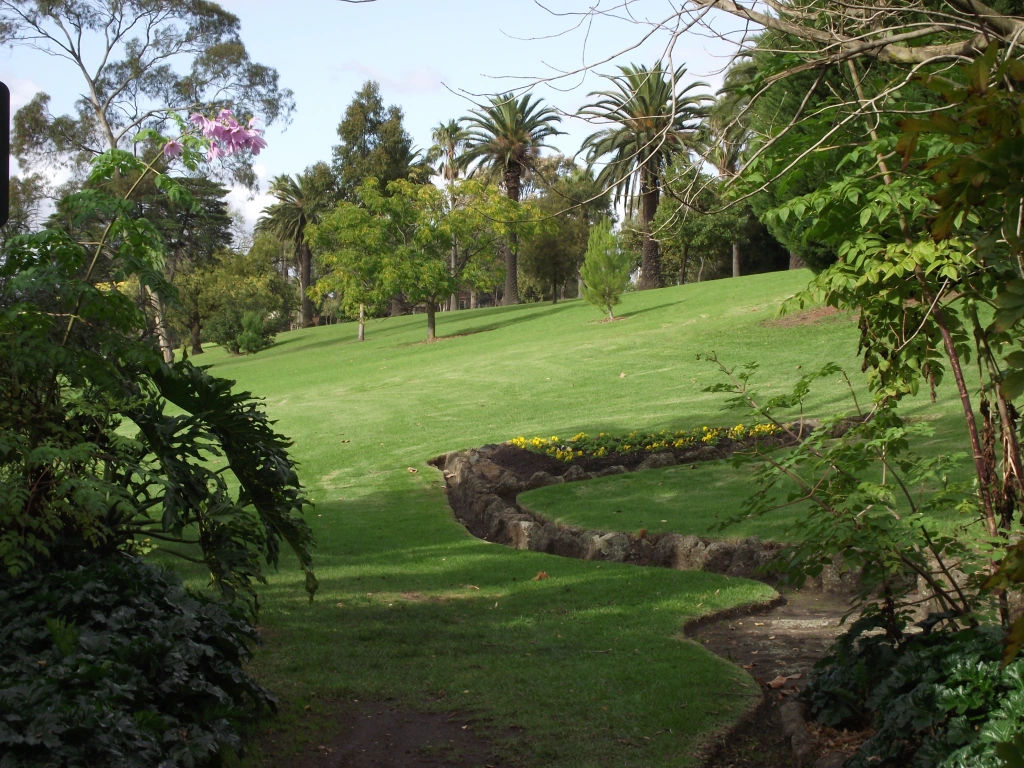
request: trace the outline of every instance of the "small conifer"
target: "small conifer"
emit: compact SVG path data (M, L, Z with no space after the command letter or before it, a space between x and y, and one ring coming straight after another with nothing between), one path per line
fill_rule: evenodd
M609 319L614 319L613 307L619 303L621 295L629 285L630 277L630 255L620 248L609 219L604 219L591 228L584 263L580 270L580 274L584 282L583 296L587 301L608 314Z

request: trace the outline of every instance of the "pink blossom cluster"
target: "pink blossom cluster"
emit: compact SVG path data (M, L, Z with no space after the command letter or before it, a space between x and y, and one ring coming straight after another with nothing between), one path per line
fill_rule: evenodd
M216 118L210 119L197 113L190 116L190 122L197 126L206 138L210 139L209 159L213 160L231 155L242 150L248 150L255 156L268 145L262 136L262 131L256 128L256 117L250 120L247 127L240 124L235 119L231 110L223 109ZM182 154L183 148L180 142L171 140L164 147L164 154L171 159Z

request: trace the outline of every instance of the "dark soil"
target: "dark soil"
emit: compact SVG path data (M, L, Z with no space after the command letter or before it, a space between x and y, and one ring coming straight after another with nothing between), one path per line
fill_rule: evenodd
M277 736L273 728L256 740L263 753L262 768L477 768L506 766L482 732L493 736L493 731L470 716L457 713L429 714L420 713L392 702L372 702L338 700L319 706L316 714L306 714L300 729L289 729L289 743Z
M786 604L734 610L698 620L685 627L686 635L715 653L743 667L758 681L764 696L761 706L748 715L711 749L703 768L792 768L793 754L782 730L778 708L805 687L814 664L825 655L835 638L842 630L840 621L847 611L847 602L835 596L820 593L798 592L787 595Z

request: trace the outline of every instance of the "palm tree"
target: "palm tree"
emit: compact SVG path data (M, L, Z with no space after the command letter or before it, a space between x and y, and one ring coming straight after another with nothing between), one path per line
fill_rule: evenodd
M446 123L440 123L431 131L433 144L427 152L426 161L433 165L434 169L444 180L446 187L450 188L464 167L462 155L468 134L457 120L450 120ZM450 268L453 275L456 271L458 243L452 243ZM449 299L448 311L458 310L458 295L456 290Z
M306 230L309 225L317 222L322 211L333 204L336 193L336 180L326 164L318 163L296 177L285 175L275 177L270 184L269 193L278 200L263 210L256 229L269 232L280 239L293 245L295 257L298 264L301 302L301 327L310 327L313 323L312 305L308 295L312 273L312 254L306 239Z
M611 156L597 178L607 188L615 188L615 203L624 199L630 207L636 206L638 198L642 233L642 268L639 285L641 289L659 287L663 284L660 272L660 251L658 242L652 237L651 226L659 205L663 171L677 153L689 151L698 135L700 118L706 113L702 103L710 97L690 94L693 89L707 86L701 81L679 88L686 71L683 66L672 72L658 62L651 69L635 65L620 67L620 74L609 77L616 89L590 93L598 99L579 114L615 124L586 138L582 146L587 152L588 163L592 166L602 157Z
M442 177L447 185L457 179L465 164L462 155L468 137L468 133L457 120L450 120L446 123L440 123L433 129L431 137L433 144L427 152L427 162L433 164L435 172Z
M476 169L492 169L500 172L505 192L509 199L519 203L523 176L535 163L546 139L562 133L553 126L562 120L552 108L541 106L542 101L526 94L518 99L511 93L491 97L489 105L473 111L461 121L466 127L464 162L466 166L476 163ZM505 246L506 279L503 304L519 304L517 269L516 235L511 233Z

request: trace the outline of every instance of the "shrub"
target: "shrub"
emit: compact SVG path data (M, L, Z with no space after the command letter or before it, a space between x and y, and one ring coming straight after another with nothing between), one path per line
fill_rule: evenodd
M805 695L813 715L823 724L837 726L873 727L874 734L847 764L851 768L885 765L913 766L917 768L996 768L1000 765L995 746L1024 733L1024 660L1003 667L999 661L1003 651L1002 632L999 626L985 626L957 631L929 631L910 635L900 644L885 634L870 634L880 623L878 616L859 620L839 638L828 656L820 662Z
M259 639L240 611L184 589L178 576L126 555L92 560L73 570L53 570L0 581L0 761L2 768L29 766L112 766L138 768L209 765L241 745L233 721L276 708L273 697L242 670L250 655L248 644Z
M236 344L239 352L243 354L253 354L269 346L271 342L263 321L262 315L258 312L247 312L241 317L241 331L237 338Z
M631 262L629 253L619 247L616 236L611 232L611 222L606 219L591 229L584 263L580 270L580 274L584 282L583 298L608 314L609 319L613 319L613 307L619 303L621 294L628 288Z

